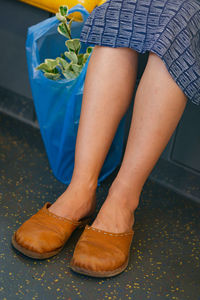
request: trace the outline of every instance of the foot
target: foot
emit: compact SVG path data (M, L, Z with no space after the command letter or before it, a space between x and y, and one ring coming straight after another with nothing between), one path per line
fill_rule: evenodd
M120 193L112 193L110 191L96 218L92 224L91 226L108 232L117 233L121 233L132 230L133 229L134 221L134 210L128 205L129 201L126 201L122 195L120 197ZM138 199L134 201L138 203Z
M50 212L62 217L68 218L74 221L78 221L83 218L91 215L95 212L96 204L96 187L89 188L87 185L79 184L73 184L71 183L63 194L48 208Z

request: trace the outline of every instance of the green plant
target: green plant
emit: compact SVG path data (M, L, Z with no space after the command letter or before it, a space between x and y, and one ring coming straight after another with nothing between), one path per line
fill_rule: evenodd
M71 26L73 19L68 22L68 6L60 6L59 11L56 15L57 19L62 23L59 24L57 29L60 34L64 36L68 39L65 43L68 50L63 54L55 59L47 59L36 68L36 70L40 70L44 72L44 76L49 79L56 80L60 79L62 75L68 79L72 79L76 78L80 74L83 67L92 51L93 51L93 47L89 47L86 49L86 53L79 53L81 47L81 43L79 39L72 39L71 32Z

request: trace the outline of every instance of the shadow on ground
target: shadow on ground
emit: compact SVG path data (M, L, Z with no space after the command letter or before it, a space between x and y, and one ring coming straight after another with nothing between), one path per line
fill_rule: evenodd
M0 299L8 300L23 299L31 300L82 299L95 300L121 299L152 300L161 299L200 300L200 259L199 255L200 243L200 206L181 196L147 179L142 193L140 204L135 214L136 220L134 227L135 233L133 240L128 268L122 274L106 279L99 279L77 274L69 269L69 262L72 256L74 247L82 231L76 230L61 253L51 259L40 261L30 259L15 251L11 245L11 238L13 233L22 223L43 206L46 201L52 202L65 190L66 186L57 181L51 172L39 131L0 114L0 182L1 224L0 228L1 240L0 256L1 262ZM105 198L114 175L112 175L98 188L97 193L98 204L97 213Z

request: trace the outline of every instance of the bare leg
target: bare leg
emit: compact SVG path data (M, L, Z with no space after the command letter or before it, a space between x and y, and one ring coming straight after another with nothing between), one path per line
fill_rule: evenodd
M187 98L169 74L163 61L154 53L150 53L147 65L140 82L137 91L134 105L132 121L130 129L125 153L121 167L109 191L108 196L92 225L94 227L108 231L115 232L123 232L132 228L134 221L134 211L138 206L140 194L143 186L147 178L168 142L178 123L181 117L185 107Z
M120 121L127 109L132 98L136 77L137 71L138 53L129 48L115 48L95 46L89 63L85 81L83 100L77 139L76 145L75 162L74 170L71 182L67 189L49 209L51 211L58 215L71 218L77 220L83 217L93 211L95 207L95 195L97 184L97 180L104 161Z

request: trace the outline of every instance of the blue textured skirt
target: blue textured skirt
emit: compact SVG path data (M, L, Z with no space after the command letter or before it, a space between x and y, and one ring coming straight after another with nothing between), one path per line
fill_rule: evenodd
M157 54L164 62L168 70L172 77L187 97L194 103L200 105L200 0L108 0L106 2L92 11L85 23L81 32L80 41L93 45L99 45L113 47L128 47L133 49L140 53L144 53L147 51L151 51Z

